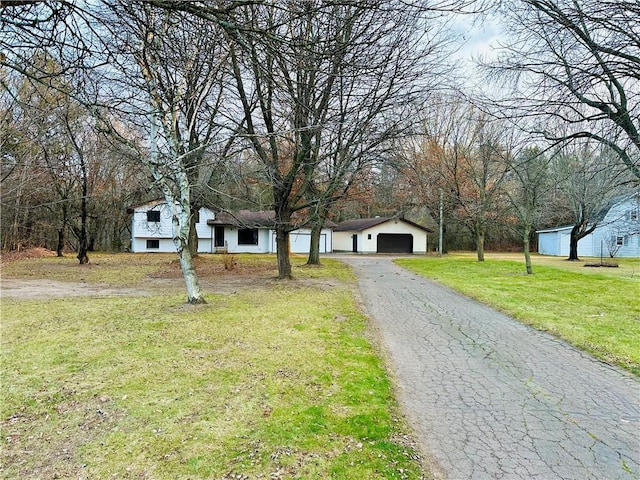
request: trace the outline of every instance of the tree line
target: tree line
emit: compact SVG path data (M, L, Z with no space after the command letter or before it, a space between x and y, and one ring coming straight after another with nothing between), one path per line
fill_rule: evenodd
M192 262L196 251L195 214L202 205L221 210L242 208L275 210L279 278L290 278L289 233L298 226L293 217L302 213L313 233L309 263L318 263L319 230L327 220L360 215L393 214L445 223L447 241L457 248L466 237L482 261L486 242L514 238L523 244L530 273L529 244L534 229L562 222L575 224L575 241L589 232L606 202L637 187L640 178L637 103L640 42L633 26L636 3L587 0L560 6L552 1L523 1L494 5L466 0L316 1L295 2L245 1L182 2L151 0L136 2L2 2L0 42L2 135L2 249L13 249L34 243L55 247L59 254L71 245L83 264L93 248L122 250L129 236L126 207L161 195L173 211L173 234L191 304L204 301ZM482 15L498 11L510 27L503 55L483 63L481 73L493 86L493 97L468 91L456 81L461 70L451 59L456 43L452 29L457 15Z

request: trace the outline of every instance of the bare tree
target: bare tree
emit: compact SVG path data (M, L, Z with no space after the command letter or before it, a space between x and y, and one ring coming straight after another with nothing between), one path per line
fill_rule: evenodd
M553 171L552 178L560 192L559 197L570 214L573 224L570 236L570 251L568 260L573 261L579 260L578 251L578 241L593 232L600 222L604 209L611 198L615 197L620 191L621 179L625 174L616 168L615 153L604 147L595 150L586 143L580 146L567 147L552 160Z
M432 212L437 211L441 190L443 201L450 218L461 223L473 237L478 261L484 261L484 248L487 234L491 227L502 220L505 209L505 202L503 186L508 169L508 162L511 152L509 148L511 131L501 122L492 119L458 97L439 106L441 112L434 114L435 121L425 120L422 142L414 147L407 166L416 174L415 183L426 182L428 186L422 186L420 190L428 201Z
M246 120L246 134L265 169L265 175L272 187L276 223L279 278L291 277L288 242L289 232L299 226L292 221L293 213L302 209L308 213L312 227L312 246L308 263L318 263L319 232L334 203L344 196L359 173L381 159L391 147L391 140L405 131L411 117L407 106L428 90L441 64L437 62L444 51L436 49L440 44L439 25L427 24L428 34L424 34L424 6L412 6L404 2L368 3L301 2L297 4L250 5L236 11L233 23L245 27L243 32L228 31L238 94L243 106ZM262 32L261 36L251 35L246 31Z
M553 0L522 0L514 2L501 2L501 11L507 23L506 28L509 37L498 60L489 65L500 79L513 79L514 90L501 105L510 115L535 118L539 120L531 129L550 140L561 143L582 139L599 142L615 153L636 178L640 179L640 37L638 22L640 15L640 4L634 0L577 0L570 2L560 2ZM565 125L559 131L548 127L559 123Z
M108 27L111 35L111 46L119 55L119 66L123 75L117 81L129 92L145 92L143 102L136 101L135 95L130 96L129 118L143 129L150 127L150 155L141 152L140 157L147 166L173 214L173 237L179 257L187 289L189 303L204 303L192 259L197 251L197 237L195 233L195 213L202 205L202 191L209 181L212 169L205 165L206 155L213 143L220 141L221 128L216 117L223 102L223 85L226 55L221 48L221 37L216 25L178 11L163 10L150 5L119 2L109 5L114 15ZM146 125L140 123L140 118L150 118Z
M533 273L530 251L531 236L536 225L540 222L545 211L544 207L549 199L549 191L551 187L551 176L549 172L549 157L539 147L526 147L518 154L513 155L510 159L508 176L509 180L506 185L505 192L510 201L518 221L518 225L523 245L523 251L525 259L525 266L527 274Z

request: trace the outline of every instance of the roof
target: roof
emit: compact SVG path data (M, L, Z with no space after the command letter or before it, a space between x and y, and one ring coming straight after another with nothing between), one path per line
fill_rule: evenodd
M265 228L272 229L276 228L276 220L274 210L266 211L257 211L241 210L236 212L222 212L216 213L215 218L207 221L207 225L218 225L233 226L239 228ZM298 215L294 215L292 219L295 225L302 225L307 221ZM324 228L333 228L336 224L329 220L325 220Z
M406 223L427 232L432 232L432 230L416 223L403 218L387 217L375 217L373 218L367 218L348 220L337 224L334 230L337 232L346 231L362 231L387 222L392 220Z
M162 204L166 204L166 200L160 198L129 206L126 210L128 214L133 214L136 209L147 208L153 208L157 206Z
M275 211L258 211L254 212L247 210L241 210L237 212L222 212L216 213L215 218L207 221L207 225L227 225L244 228L275 228Z
M536 233L550 233L557 232L565 230L569 230L573 228L573 225L564 225L566 226L561 226L544 229L538 230L536 230Z

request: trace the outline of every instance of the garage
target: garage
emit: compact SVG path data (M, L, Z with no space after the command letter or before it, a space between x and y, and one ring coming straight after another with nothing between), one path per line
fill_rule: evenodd
M377 235L377 253L413 253L413 234L397 233L381 233Z

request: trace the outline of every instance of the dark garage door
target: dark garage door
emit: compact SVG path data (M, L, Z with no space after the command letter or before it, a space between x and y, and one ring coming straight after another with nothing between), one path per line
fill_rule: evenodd
M378 234L377 239L377 253L413 253L413 236L410 234Z

